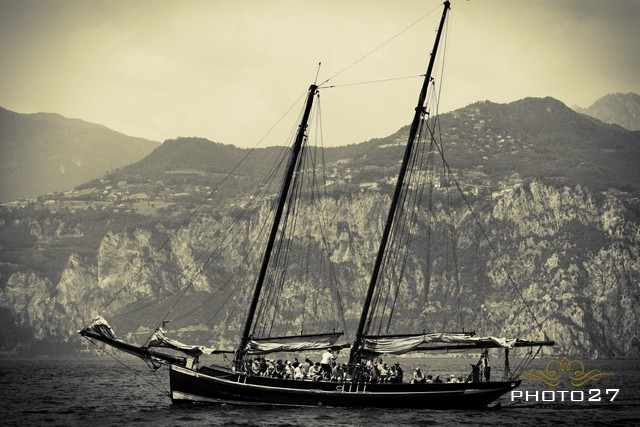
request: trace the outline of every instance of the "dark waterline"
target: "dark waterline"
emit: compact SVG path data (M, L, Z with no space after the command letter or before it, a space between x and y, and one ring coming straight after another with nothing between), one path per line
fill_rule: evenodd
M553 425L640 425L640 360L610 360L584 361L587 368L614 373L579 388L574 387L566 382L554 388L526 377L520 389L532 396L538 391L539 401L512 400L508 395L499 400L501 409L454 411L365 409L313 408L296 408L242 407L230 405L172 405L168 395L168 376L166 370L152 372L140 361L128 361L129 368L111 359L39 360L2 360L0 371L0 419L3 425L116 425L188 426L192 425L261 426L360 426L383 425L405 426L418 425L506 425L530 426ZM541 391L547 391L545 398L560 390L583 391L586 401L579 402L541 401ZM451 365L451 358L425 361L436 371ZM602 400L598 402L587 402L590 388L602 390ZM615 401L609 403L605 389L620 389ZM543 369L547 361L539 360L532 367ZM458 366L465 366L468 360L457 360Z

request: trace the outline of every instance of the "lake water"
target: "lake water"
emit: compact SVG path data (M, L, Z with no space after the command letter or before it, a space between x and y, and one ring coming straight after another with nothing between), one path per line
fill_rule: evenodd
M526 378L519 389L533 397L538 390L539 402L513 399L508 395L500 399L501 409L456 411L364 409L343 409L319 407L290 409L223 405L173 406L168 396L168 373L165 368L153 373L139 361L127 361L134 366L129 368L112 359L50 360L2 360L0 371L0 425L143 425L166 426L220 425L229 426L366 426L380 425L401 426L419 425L508 426L578 425L640 425L640 362L636 360L584 361L585 367L613 373L578 388L572 386L566 381L555 389L538 381ZM473 359L422 359L418 361L403 362L406 372L410 372L415 364L428 365L427 371L442 372L451 368L452 360L463 370ZM571 394L565 394L565 402L560 401L559 390L583 391L584 401L570 401ZM601 389L601 402L587 401L590 389ZM606 389L620 389L614 401L609 401L613 392L606 396ZM537 360L531 368L544 369L547 360ZM573 397L578 399L580 394L574 392Z

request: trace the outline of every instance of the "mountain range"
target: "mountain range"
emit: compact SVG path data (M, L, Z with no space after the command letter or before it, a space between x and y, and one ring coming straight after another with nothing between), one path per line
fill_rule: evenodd
M511 267L512 275L553 339L559 343L555 353L601 357L640 357L640 270L637 260L640 255L640 134L581 114L552 98L529 98L506 104L479 102L441 116L441 128L446 158L458 182L499 251L480 261L468 234L459 236L462 280L476 286L469 295L489 297L477 310L466 313L469 323L524 336L530 333L533 325L517 326L504 320L516 318L519 308L500 301L505 274L497 266ZM197 254L207 247L206 238L229 232L232 223L244 230L230 244L230 254L199 277L192 298L197 301L209 298L231 277L244 277L241 269L256 262L253 258L243 263L242 256L253 246L267 217L265 206L245 211L255 191L285 148L275 146L251 151L194 137L166 141L137 162L120 166L63 194L51 194L35 200L6 203L0 209L0 320L0 351L64 352L86 348L75 334L115 293L129 302L150 291L151 284L161 284L158 295L174 293L176 284L184 283L184 267L198 263ZM325 148L326 190L319 203L334 216L326 223L327 243L340 282L345 284L343 299L348 324L354 322L381 225L381 213L386 209L408 131L406 127L387 137L342 147ZM227 318L209 326L225 340L232 336L241 314L226 312ZM154 269L143 273L139 286L121 293L121 289L152 253ZM200 206L206 212L181 230L168 245L162 243ZM419 274L407 278L412 298L424 291ZM401 312L406 322L421 316L420 308L410 305ZM434 279L430 292L443 295L447 285ZM119 323L115 331L136 331L135 324ZM309 209L303 217L320 222L319 213ZM194 324L175 331L179 336L200 327ZM424 259L414 256L407 265L423 266ZM459 230L466 230L470 216L460 219ZM439 206L434 206L434 216L444 218ZM435 266L448 263L434 254ZM147 320L144 313L138 313L135 321Z
M90 123L77 119L70 119L51 113L19 114L0 107L0 150L3 154L0 158L0 201L8 201L37 196L53 192L70 190L85 181L99 177L111 170L142 159L158 146L158 142L128 136L97 124Z
M205 154L196 141L205 141L200 138L191 138L192 144L188 150L166 155L177 142L169 140L161 147L158 142L128 136L102 126L77 119L69 119L53 113L19 114L0 107L0 149L3 154L0 160L0 202L37 196L58 191L68 191L88 181L102 177L107 173L123 167L124 175L141 173L150 179L154 166L157 173L178 168L182 165L195 165L199 170L227 172L229 165L234 165L247 152L228 145L225 152ZM514 137L518 132L519 121L528 121L529 129L538 129L527 138L545 138L542 134L561 125L558 131L570 134L577 129L583 129L586 149L595 149L590 140L605 145L611 143L611 147L599 147L598 150L614 150L618 140L628 138L624 133L612 131L612 137L608 140L600 135L592 138L588 129L597 129L596 125L587 123L584 119L570 114L564 105L558 102L555 111L546 117L537 111L523 111L518 102L503 105L486 102L475 104L478 114L499 113L500 108L511 110L512 116L499 116L503 123L496 121L486 128L490 131L501 131ZM574 110L608 124L616 124L630 130L640 130L640 94L608 94L587 108L573 107ZM574 153L566 153L553 159L538 159L549 164L550 171L539 170L538 173L547 177L568 170L563 162L583 163L584 153L579 149ZM357 157L357 151L364 152L373 141L329 149L329 156L353 158ZM574 141L567 141L560 135L548 134L546 143L564 142L570 147ZM269 162L256 161L242 166L245 173ZM477 125L469 136L477 135L476 141L480 146L484 137L478 133L484 125ZM140 164L132 165L148 155L158 147L163 148ZM266 148L260 152L275 156L279 150ZM475 163L471 151L459 154ZM601 169L616 170L606 163L597 165ZM393 135L388 138L380 138L383 144L390 138L397 139L404 135ZM522 158L506 154L505 161ZM523 103L524 108L534 108L529 103ZM540 104L540 108L554 108L549 105ZM457 112L451 112L444 117L456 116ZM138 169L150 168L146 173ZM554 124L544 124L549 119ZM186 143L184 138L177 143ZM516 149L527 149L524 145ZM617 186L621 182L614 178Z
M609 94L597 100L594 104L589 107L585 108L574 106L573 108L579 112L594 117L605 123L613 124L617 124L629 130L640 131L640 95L633 93L616 93L614 94Z

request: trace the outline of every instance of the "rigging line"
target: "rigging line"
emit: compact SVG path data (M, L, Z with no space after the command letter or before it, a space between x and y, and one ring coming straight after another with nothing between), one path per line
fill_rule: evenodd
M415 149L411 155L411 163L405 179L406 185L402 192L397 215L394 221L391 235L389 239L390 243L389 247L399 248L401 250L393 251L389 250L385 255L383 267L388 273L386 279L388 283L385 295L384 303L379 312L378 330L378 334L381 334L385 316L388 311L388 318L387 329L389 328L394 309L394 303L389 304L390 296L394 293L397 297L404 274L404 269L408 255L408 246L410 243L410 232L408 228L408 218L415 200L413 196L416 192L415 190L411 191L415 177L420 174L416 174L416 165L418 149ZM385 277L381 277L380 282L384 281ZM393 292L394 283L396 292Z
M542 350L542 346L538 346L537 351L533 355L533 348L529 346L529 351L525 355L520 361L516 367L516 368L511 370L510 375L511 373L510 379L517 379L526 368L530 365L540 352Z
M134 301L124 306L120 309L113 312L120 315L127 315L144 309L165 300L189 287L202 271L198 270L194 274L186 284L170 292L159 299L153 300L146 304L126 312L123 312L123 310L134 305L135 304L141 302L144 298L140 300ZM200 269L206 268L216 256L232 243L233 239L230 239L228 243L223 246L223 244L231 234L228 233L219 243L215 250L211 252L208 258L200 267ZM196 262L206 254L209 250L203 250L198 256L194 258L193 262L187 266L182 271L183 273L189 269L195 266ZM252 204L247 204L245 208L229 227L230 229L234 229L236 225L244 215L251 205ZM217 243L214 241L206 248L209 249ZM254 194L258 194L262 190L261 186L258 191ZM163 320L166 320L167 315Z
M424 149L422 144L418 143L412 155L411 164L406 180L407 184L402 196L401 207L396 224L394 228L392 240L394 246L402 248L402 251L398 251L391 261L391 266L396 284L395 289L394 296L390 306L387 324L387 334L390 327L392 320L396 303L405 274L409 253L408 249L412 243L411 232L411 227L417 218L415 210L420 198L421 190L421 175L418 171L417 167L423 163L424 153Z
M405 188L402 193L398 208L397 214L394 220L391 233L389 239L388 251L384 255L381 271L383 270L387 273L381 275L377 283L381 293L385 290L385 297L382 307L379 312L378 329L377 333L381 335L385 314L386 314L390 296L392 292L393 283L398 281L398 275L396 269L399 259L404 256L400 253L406 253L406 246L402 249L395 251L390 250L393 248L402 247L402 242L405 225L401 218L405 215L406 209L405 205L408 193ZM407 177L406 181L407 183L413 172L409 171ZM379 284L387 283L386 289ZM372 310L372 316L374 315Z
M185 319L189 315L199 310L204 307L207 303L218 296L231 282L234 278L228 278L222 286L217 289L217 290L204 300L188 311L184 314L179 316L174 316L171 320L175 322ZM227 300L233 293L234 292L228 292Z
M319 129L319 137L320 145L321 161L323 177L323 193L326 198L327 195L327 181L326 164L325 157L324 140L323 129L321 107L320 98L320 94L318 91L317 104L317 125ZM323 211L323 215L327 212Z
M408 209L415 209L415 204L420 202L422 191L415 190L414 196L408 198L412 204ZM399 273L404 278L404 270L406 266L406 257L409 255L405 252ZM412 162L414 165L418 158L424 159L424 146L421 155L414 153ZM396 226L394 234L400 233L400 237L394 237L394 239L400 239L399 242L402 240L402 236L406 233L402 231L398 231ZM404 212L402 215L409 218L410 212ZM418 185L421 181L420 177L418 177L416 182L413 184ZM403 196L403 200L407 200L407 193L405 192ZM393 306L389 315L389 323L391 320ZM405 238L409 243L410 239L410 235L407 235ZM410 175L409 180L414 180ZM419 164L423 164L423 160L421 160ZM398 288L396 292L399 291L399 283Z
M410 224L402 234L406 234L406 242L402 245L405 249L405 253L402 259L400 269L398 276L396 289L387 324L387 333L389 331L394 311L400 291L401 284L404 279L408 260L408 249L412 244L411 229L413 229L417 223L417 215L416 208L420 206L424 192L424 186L426 178L426 174L416 173L412 172L409 177L410 184L412 183L414 190L412 195L409 199L410 204L405 214L407 218L402 222ZM419 127L416 148L412 162L412 167L415 171L423 170L425 155L425 145L423 135L422 119Z
M426 76L423 74L419 75L416 75L400 77L382 79L366 81L341 84L335 85L323 86L318 89L330 89L343 87L350 86L370 84L401 80L405 79L409 79L421 77L423 78Z
M304 245L306 250L305 256L301 256L300 262L304 267L302 273L302 283L309 283L311 276L311 260L314 259L312 250L315 242L310 239L308 234L303 238L307 241ZM316 198L313 189L313 183L316 178L315 171L316 166L315 157L317 147L312 150L308 150L309 158L306 162L310 162L311 178L309 184L309 199L310 197L309 206L311 207L316 206ZM303 221L305 229L310 230L311 220L311 215L305 215ZM322 271L322 264L320 261L320 271ZM323 277L321 273L318 273L319 277Z
M416 150L411 164L418 165L420 169L423 173L411 174L409 186L410 185L415 189L411 198L406 220L410 224L407 244L411 241L410 231L418 222L417 208L422 206L422 201L426 185L429 181L430 167L432 155L430 150L426 150L426 146L424 134L425 118L424 114L420 121L417 135ZM404 259L401 273L403 278L407 260ZM425 160L425 152L426 154L426 163ZM430 225L427 221L429 227Z
M333 290L335 294L336 302L336 308L338 309L338 313L343 324L343 330L347 332L346 321L344 315L344 308L341 297L338 282L337 276L332 262L330 262L330 256L329 243L327 237L327 221L323 214L320 221L321 236L322 242L326 256L328 261L327 266L329 270L329 276L331 277L333 285Z
M301 210L302 200L302 195L304 191L306 181L304 171L309 168L309 161L313 169L315 162L314 151L309 148L309 137L305 135L303 150L300 156L296 169L296 173L288 203L288 207L283 228L283 236L281 241L287 241L284 245L284 257L282 262L278 254L278 262L273 265L279 265L278 269L283 270L278 282L279 284L277 296L278 298L283 289L286 278L285 266L289 264L289 260L291 255L300 216L296 213ZM305 259L304 257L296 264L307 270L310 256ZM308 228L309 219L304 217L302 226ZM311 201L315 200L312 187L310 190ZM292 226L288 226L290 217L292 222ZM311 246L307 245L307 251L311 251ZM315 170L312 170L312 175L315 176ZM273 311L274 317L277 306ZM304 272L298 271L298 275ZM298 254L298 259L302 255ZM290 314L293 314L290 309Z
M387 325L387 333L389 331L396 305L399 296L402 283L405 279L406 270L409 259L409 252L408 248L411 247L413 239L411 232L417 223L417 217L416 208L420 206L424 187L423 177L421 173L416 174L412 173L409 179L415 189L408 201L409 205L406 211L403 223L408 225L402 225L406 230L401 233L405 236L405 243L401 243L404 248L404 254L401 259L398 275L394 298L392 302ZM418 137L418 143L416 146L413 163L422 166L424 163L424 144L419 142L421 137ZM420 136L421 129L418 133Z
M267 291L267 299L271 301L270 305L265 303L265 307L272 307L271 312L271 321L265 320L262 331L265 332L268 325L269 329L269 334L271 333L280 304L280 296L282 292L283 285L286 279L286 270L284 267L288 262L293 236L288 224L293 212L296 212L296 196L299 192L302 162L305 150L304 144L296 161L296 169L287 199L287 208L282 218L280 236L276 245L276 248L269 264L272 279L268 284L269 289L275 288L275 292ZM295 229L296 218L294 214L293 219L293 231ZM257 322L253 329L254 333L258 330ZM287 230L291 233L287 236ZM280 270L281 274L277 275ZM263 313L267 314L265 310Z
M457 306L457 321L459 326L461 322L461 317L460 281L458 269L458 260L456 231L453 210L451 207L451 199L449 182L452 178L457 186L458 185L450 170L447 178L445 166L448 168L444 155L444 146L442 143L442 132L440 123L439 106L443 85L443 80L447 49L449 19L445 24L445 31L443 43L443 53L441 57L438 75L438 87L436 88L435 80L432 81L431 99L434 105L435 110L433 116L433 127L438 129L439 138L441 142L439 146L427 119L426 126L427 130L430 135L432 140L431 144L435 146L440 152L443 162L444 178L446 185L445 191L450 214L451 247L453 262L453 269ZM443 323L443 329L447 322L447 313L445 312ZM448 261L448 249L446 255ZM446 295L448 298L448 291Z
M420 163L424 172L422 178L418 184L421 189L415 202L415 206L419 207L423 205L423 199L425 196L425 189L428 202L426 215L427 236L425 266L427 270L424 275L425 287L424 285L425 305L428 298L430 283L430 255L431 227L432 207L433 185L433 150L430 142L428 148L424 131L425 123L424 116L420 122L418 133L418 142L422 150ZM418 223L417 212L414 212L414 224ZM423 325L423 329L427 327L424 317L422 320Z
M213 242L195 258L191 264L183 268L182 273L184 273L191 268L195 266L196 262L202 258L205 254L210 253L208 259L204 264L199 267L207 266L210 261L232 243L233 239L229 239L232 236L230 233L226 233L222 239ZM235 229L236 224L241 220L252 205L255 204L260 192L268 188L268 182L271 181L281 166L282 160L272 167L262 184L258 188L249 202L229 227L229 229ZM132 302L113 312L120 315L130 314L148 307L166 299L170 297L184 289L183 287L179 287L158 300L152 300L147 304L131 310L127 312L123 312L123 310L139 302L143 299ZM196 271L189 282L184 286L188 288L199 275L202 271ZM208 250L217 244L219 244L214 251L210 252ZM223 245L228 238L228 243ZM166 317L162 320L167 320Z
M532 350L529 354L531 354L529 357L527 362L525 363L526 358L523 358L518 366L512 371L513 377L517 378L521 375L524 370L528 368L533 361L538 355L541 351L542 350L542 346L538 346L538 348L535 354L532 354Z
M444 161L442 166L444 173L445 190L446 212L448 213L449 221L448 227L445 223L445 232L444 234L446 239L445 248L445 267L446 265L444 280L446 287L445 297L443 306L446 306L449 302L449 297L451 293L450 272L450 254L453 259L454 257L455 248L454 241L455 232L454 223L455 221L453 213L451 198L451 188L450 184L451 176L446 171ZM443 318L443 323L441 328L445 330L449 321L449 314L448 310L445 310ZM434 115L433 126L437 125L436 117ZM427 129L431 132L431 128L427 122ZM440 157L444 160L444 154ZM449 246L451 243L451 253Z
M265 192L263 198L266 197L266 193L270 187L269 183L272 182L274 177L281 166L286 156L283 156L289 151L285 148L281 149L280 161L273 165L264 180L254 194L254 197L246 204L238 217L234 221L231 227L235 229L235 226L244 216L251 206L257 203L258 197L261 191ZM227 237L231 236L231 234L227 234L219 243L218 247L210 255L207 260L203 263L198 271L192 276L190 280L184 288L182 293L164 317L163 321L171 314L186 292L211 263L216 256L218 252L229 246L233 242L230 240L223 248L223 244ZM193 266L197 260L201 258L207 251L205 250L195 259L193 263L182 270L185 271ZM213 242L207 247L210 248L217 242ZM240 234L239 230L237 234ZM161 322L158 327L162 324Z
M380 318L378 334L381 334L385 313L389 310L386 332L387 334L393 315L394 307L394 303L397 298L397 293L400 289L403 272L404 263L408 255L407 250L409 244L410 238L407 225L406 217L410 207L407 207L407 200L411 201L411 196L410 188L414 174L415 161L416 159L414 150L405 180L406 186L402 193L397 216L394 220L393 230L390 239L389 249L396 248L399 250L389 251L390 254L386 261L385 266L388 270L388 286L383 306L380 312ZM392 293L396 296L387 309L388 304ZM400 263L400 271L397 270ZM395 282L395 292L393 292Z
M493 244L475 212L471 207L470 203L459 184L453 175L449 164L443 156L443 162L453 181L457 189L461 195L482 234L494 253L498 254L497 250ZM525 299L520 289L515 282L503 261L499 257L497 260L503 270L506 274L509 281L517 292L522 302L536 323L538 327L543 334L546 340L550 340L549 339L539 320ZM436 147L442 156L439 146L436 141Z
M435 221L433 209L434 209L434 187L435 170L433 141L430 139L429 146L429 152L427 162L427 167L431 174L431 178L429 181L428 202L428 214L426 219L427 224L426 259L424 276L425 284L424 288L425 306L429 300L429 295L431 291L432 272L431 265L431 246L433 227ZM423 320L426 325L428 318ZM423 121L423 127L425 126Z
M212 315L207 318L209 325L213 319L225 308L228 307L227 303L228 303L230 299L234 296L234 292L228 292L227 296L220 306L218 308ZM231 283L232 279L232 278L228 279L228 280L225 285ZM227 318L227 320L223 323L225 324L229 324L229 318ZM214 297L209 297L211 298L207 298L207 302L213 298ZM234 313L233 309L230 314L230 316ZM183 316L184 319L188 314L188 313Z
M398 280L398 275L396 268L399 259L406 255L406 246L402 245L403 239L405 235L406 223L403 219L406 215L407 211L407 203L410 193L411 180L414 175L415 157L415 150L411 155L411 161L410 165L407 169L407 175L405 178L405 186L402 191L396 216L393 220L393 224L389 240L389 251L386 252L384 261L382 265L387 272L386 279L388 283L383 306L380 311L380 317L378 330L378 334L382 332L382 327L390 296L392 292L393 282ZM385 275L381 275L379 283L385 281ZM392 251L391 248L398 248L401 250Z
M276 313L281 305L281 296L284 290L284 287L290 272L287 266L291 265L290 261L299 219L297 213L300 209L302 190L304 183L304 172L305 161L308 150L306 136L297 162L292 188L289 196L281 234L281 247L280 251L284 250L282 258L278 255L279 269L281 273L277 283L276 293L274 295L275 301L269 334L273 329L275 322ZM291 226L288 225L291 221Z
M321 214L319 223L321 240L327 262L326 266L329 271L329 276L333 285L331 288L335 296L335 302L339 317L343 325L343 331L347 331L346 322L344 315L344 309L339 289L337 276L331 260L331 256L327 237L328 233L326 202L319 208ZM316 140L320 142L315 144L316 150L319 146L321 160L323 185L322 183L323 193L325 200L327 196L326 171L326 167L323 132L320 96L319 92L317 96ZM318 198L313 200L317 203L320 203L320 193L319 183L315 172L317 163L317 153L314 152L313 163L313 172L312 189L318 194Z
M282 295L288 275L287 265L290 265L289 261L291 256L293 243L297 222L296 212L298 207L301 182L301 169L303 165L303 157L306 151L306 146L302 145L301 152L296 164L296 171L294 175L294 180L287 202L287 208L286 212L283 216L281 236L279 241L276 255L274 258L274 263L269 265L274 269L274 278L273 285L275 292L272 293L272 301L271 320L269 323L268 335L271 335L279 309L283 306ZM290 220L292 220L292 226L288 225ZM265 329L267 324L265 321Z
M218 246L210 255L191 278L187 284L180 295L171 307L157 327L161 326L163 321L166 320L173 311L184 296L189 288L193 285L195 281L208 267L217 255L219 249L224 249L224 247ZM234 221L233 225L237 224L253 203L253 199L245 206L238 217ZM272 174L274 176L279 167L272 167ZM225 247L229 246L231 243L231 239L230 239ZM255 194L258 194L262 188L259 188ZM220 242L220 246L224 242L225 238ZM269 178L269 176L265 182L265 186ZM192 263L188 268L195 263ZM152 337L150 336L147 341Z
M270 266L267 276L265 278L264 290L263 294L268 296L265 298L261 298L257 309L255 318L258 319L265 318L264 324L260 326L256 320L252 332L254 335L261 327L264 332L267 325L266 320L269 311L272 306L271 302L273 298L271 289L281 280L277 276L277 266L281 265L280 256L282 249L283 241L281 237L275 244L274 250L271 252L275 255L272 256L269 264ZM287 214L285 213L280 229L286 231ZM294 127L290 136L291 139L298 128ZM280 188L281 193L285 183L281 181ZM291 148L287 151L290 152Z
M207 303L213 299L221 292L233 281L234 277L230 277L230 278L226 280L224 284L215 292L190 311L172 320L176 321L181 320L187 317L190 313L200 309L204 307ZM255 239L249 249L247 253L251 253L258 243L259 239ZM267 225L266 220L257 235L262 235ZM234 292L229 292L228 300L230 296L234 295ZM214 315L209 318L212 319L216 316ZM187 286L191 285L189 283Z
M296 100L274 124L247 153L209 194L205 198L191 213L183 222L162 244L158 249L158 251L162 250L175 236L193 217L204 205L233 174L240 166L255 150L267 137L284 118L287 115L306 93L306 92L299 96ZM151 255L146 261L136 272L129 281L124 284L103 307L99 310L98 314L102 314L128 286L130 286L152 260ZM88 327L90 322L85 326Z
M390 279L387 297L381 313L380 328L382 328L382 319L387 311L387 301L392 291L393 283L396 282L394 296L389 309L388 319L386 328L388 333L402 282L404 278L409 253L408 249L411 244L411 225L415 223L416 216L415 209L421 193L421 175L417 168L423 163L420 159L424 159L424 147L419 142L419 138L411 157L411 162L405 180L406 184L403 190L401 200L399 204L399 211L393 227L392 237L390 238L391 246L403 248L397 252L389 259Z
M453 282L455 286L455 292L454 296L457 303L456 320L458 329L460 326L460 308L461 304L460 295L460 285L458 267L458 256L457 252L458 242L458 233L456 225L456 220L452 205L450 186L446 185L446 195L449 213L449 229L451 244L451 252L453 267ZM435 99L436 107L436 111L434 117L433 127L438 129L440 141L442 141L441 129L440 124L440 119L438 115L439 98ZM450 175L446 182L453 178ZM441 144L444 152L444 147L441 142Z
M160 392L170 397L170 393L163 384L163 390L155 384L144 377L139 373L123 362L119 359L113 354L97 344L93 339L87 338L89 342L93 344L98 349L112 358L116 361L121 365L155 389Z
M269 296L272 288L273 288L279 279L277 277L277 270L271 266L278 265L281 251L282 243L280 240L275 245L273 250L274 256L271 258L269 271L265 277L263 294L268 296L265 298L261 298L256 311L255 319L266 318L272 298ZM254 335L261 327L256 321L253 328ZM284 182L280 182L279 192L282 193ZM291 139L297 128L294 127L290 136ZM276 206L277 200L274 199L272 209ZM291 152L291 148L286 150L287 154ZM289 154L286 158L290 156ZM285 157L283 157L284 162Z
M204 307L207 303L213 299L229 285L233 282L234 276L228 278L224 284L213 294L203 301L200 305L196 306L193 310L194 311L198 310ZM208 320L210 321L215 318L225 305L228 300L234 295L234 292L229 292L227 298L218 310L214 314L210 316ZM251 253L257 245L260 239L255 239L247 252ZM264 221L262 226L259 232L258 231L258 236L262 235L264 231L267 227L268 221ZM190 313L188 312L173 320L181 320L187 317Z
M329 81L351 68L371 55L375 52L380 49L405 32L417 24L435 11L440 9L441 5L439 5L433 9L405 28L381 44L376 47L372 50L354 62L344 68L329 78L319 85L321 87Z

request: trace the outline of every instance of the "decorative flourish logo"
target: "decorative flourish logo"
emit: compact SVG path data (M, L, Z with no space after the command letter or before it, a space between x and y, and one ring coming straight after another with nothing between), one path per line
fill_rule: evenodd
M545 370L533 370L524 374L534 379L542 381L549 386L553 387L557 387L560 383L564 372L567 372L572 386L579 387L590 381L595 381L606 375L614 375L610 372L603 372L596 369L586 370L583 363L578 360L570 360L565 357L560 360L550 360L547 364Z

